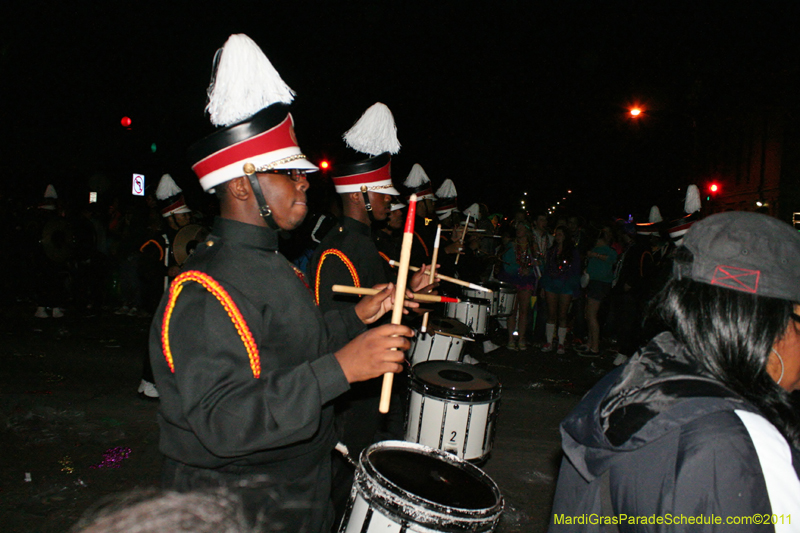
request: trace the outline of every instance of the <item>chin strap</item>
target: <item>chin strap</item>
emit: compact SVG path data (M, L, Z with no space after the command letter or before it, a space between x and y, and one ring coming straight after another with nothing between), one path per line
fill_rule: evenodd
M368 190L366 185L362 185L361 190L366 210L369 218L371 222L376 222L373 212L370 200L368 194Z
M246 163L244 166L244 171L249 181L258 205L260 215L266 222L269 228L276 230L280 230L280 228L274 220L271 210L266 201L256 174L256 167L251 163Z

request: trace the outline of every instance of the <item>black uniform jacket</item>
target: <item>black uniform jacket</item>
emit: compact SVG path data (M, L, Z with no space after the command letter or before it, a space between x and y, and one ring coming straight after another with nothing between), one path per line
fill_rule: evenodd
M333 352L365 328L352 309L327 314L324 318L314 303L310 290L285 258L277 252L278 234L270 229L218 218L211 235L190 257L162 301L151 328L150 356L161 400L158 417L160 428L160 450L169 458L188 465L210 469L226 466L269 465L275 475L290 483L293 473L304 472L326 461L335 442L332 427L333 411L329 402L350 388ZM168 331L168 351L162 337ZM246 349L248 338L250 332L250 350ZM193 277L179 284L186 275ZM175 299L176 287L182 289Z
M314 253L309 270L314 280L314 287L319 307L323 312L353 307L359 297L332 293L332 285L337 284L370 288L377 284L389 282L388 264L379 254L371 235L370 227L363 223L348 217L343 217L341 223L327 234Z

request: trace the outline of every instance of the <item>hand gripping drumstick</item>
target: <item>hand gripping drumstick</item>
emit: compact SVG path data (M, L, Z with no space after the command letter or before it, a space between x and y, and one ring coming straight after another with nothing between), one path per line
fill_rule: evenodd
M403 237L398 275L396 285L395 299L391 321L392 324L400 325L402 317L407 280L410 261L410 255L413 242L414 227L417 197L415 193L409 199L409 207ZM394 373L388 372L384 374L379 406L379 412L383 414L388 413L390 405L393 380Z
M434 243L432 259L430 267L429 285L434 283L435 279L435 270L438 259L438 254L440 242L441 224L438 224ZM420 330L422 334L426 333L429 316L429 312L426 312L423 316L422 324Z
M373 295L382 292L378 289L348 286L336 284L332 286L332 291L336 293L363 295ZM438 295L431 295L419 293L413 293L411 300L419 302L432 303L458 303L462 300L456 298Z
M463 246L465 237L467 233L468 226L471 214L469 213L468 213L463 232L460 241L459 253L457 255L455 259L455 264L458 264L459 258L461 254L461 250L463 250Z
M491 293L493 292L492 290L473 283L468 282L437 273L434 275L441 280L450 282L451 283L469 288L475 290ZM398 262L390 259L389 262L391 266L396 267L400 264ZM409 266L409 270L414 271L414 272L419 271L419 267Z

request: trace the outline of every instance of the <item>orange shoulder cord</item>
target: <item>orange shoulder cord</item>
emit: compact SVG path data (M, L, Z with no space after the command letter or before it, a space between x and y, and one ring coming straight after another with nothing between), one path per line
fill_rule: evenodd
M151 244L156 246L159 251L159 261L163 260L164 256L164 250L160 243L156 240L150 239L143 244L140 248L139 252L144 252L146 247Z
M213 294L222 305L233 323L247 351L254 378L259 379L261 370L258 348L243 316L230 296L221 285L210 276L199 271L186 271L177 276L170 286L168 299L164 314L162 329L162 344L164 356L171 371L175 372L174 363L169 343L169 322L178 297L185 283L191 281L199 283L207 290Z
M320 274L324 260L330 255L335 255L341 260L349 271L354 283L354 287L360 287L360 282L357 271L350 259L342 252L336 249L327 249L321 256L317 267L315 279L315 290L314 294L315 298L315 303L319 306Z

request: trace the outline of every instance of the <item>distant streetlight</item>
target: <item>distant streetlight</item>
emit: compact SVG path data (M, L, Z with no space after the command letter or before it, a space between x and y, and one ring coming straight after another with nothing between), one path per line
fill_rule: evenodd
M631 116L633 117L637 117L641 115L642 111L640 108L636 107L629 109L629 111Z

